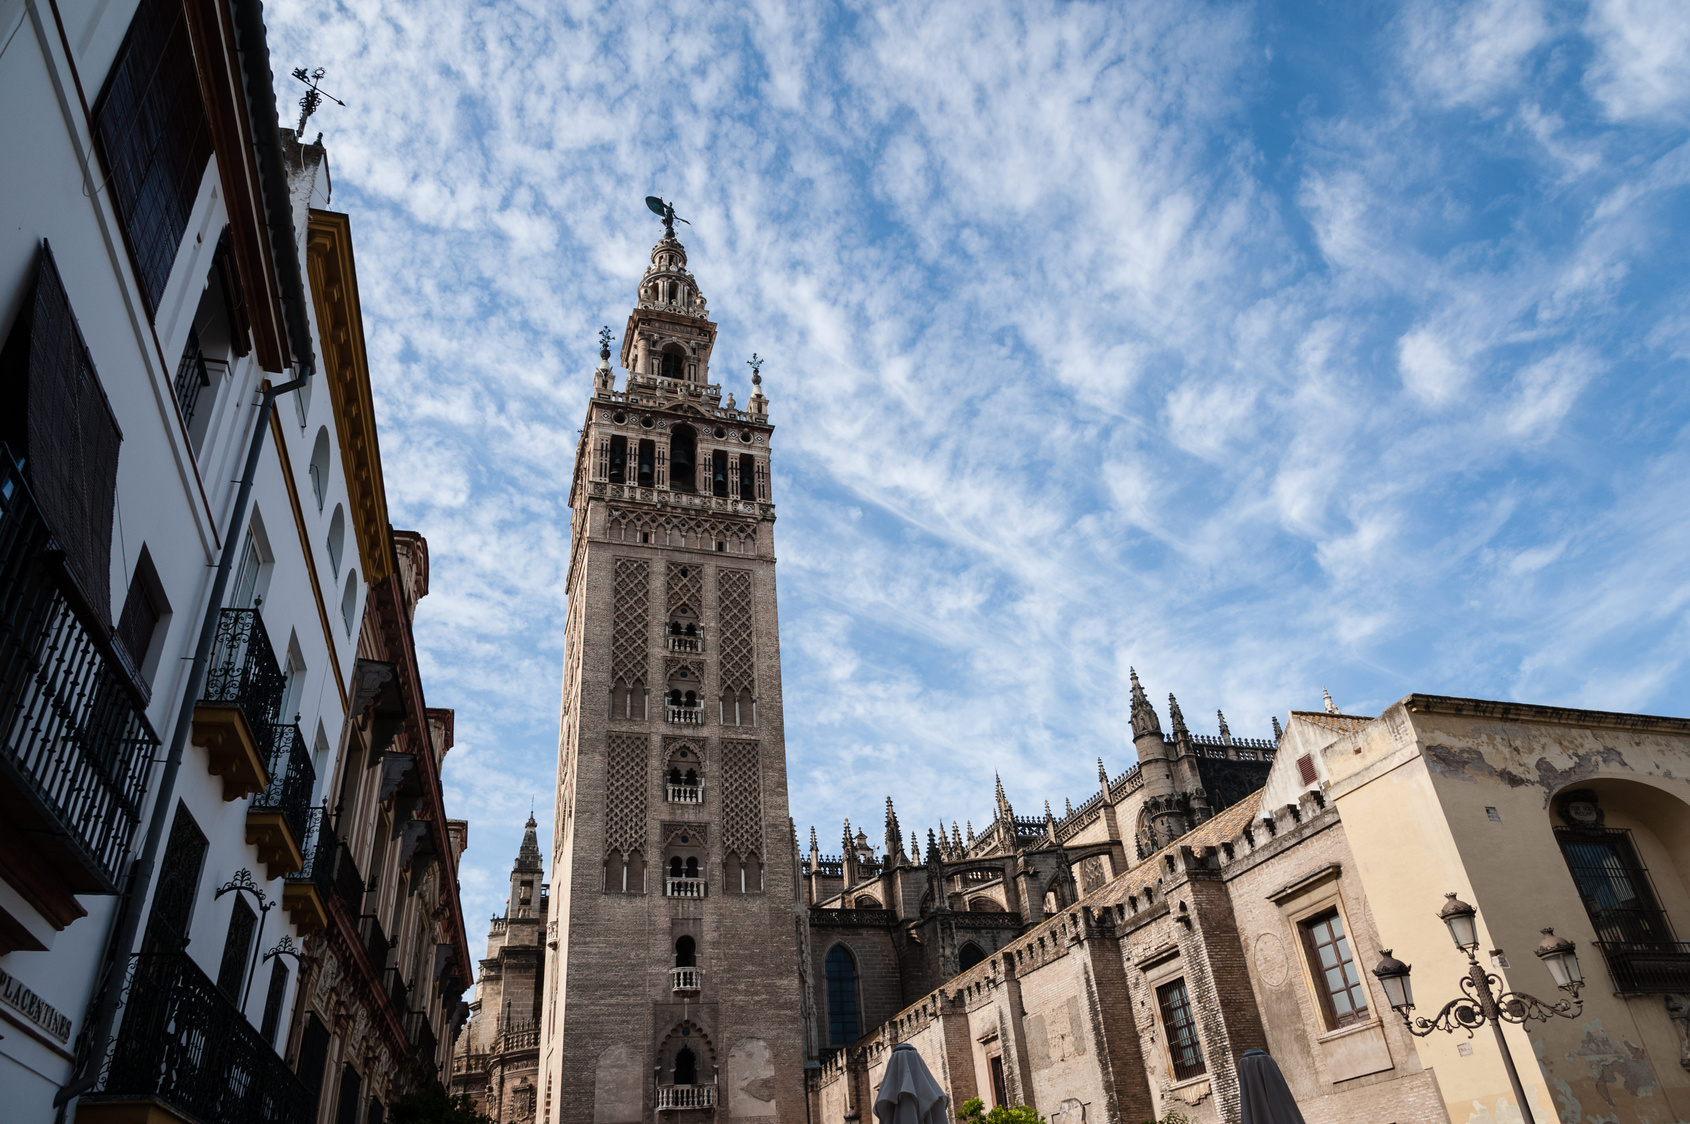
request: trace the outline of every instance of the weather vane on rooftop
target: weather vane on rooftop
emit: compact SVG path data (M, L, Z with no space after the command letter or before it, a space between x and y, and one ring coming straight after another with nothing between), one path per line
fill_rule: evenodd
M674 205L670 203L665 203L659 196L648 196L645 200L647 207L663 219L668 237L674 237L674 222L678 220L689 225L689 221L676 215Z
M302 139L307 121L315 112L325 97L344 108L346 103L320 89L319 84L326 71L321 66L309 71L302 67L292 70L292 76L308 86L307 92L299 101L302 112L296 132L296 136Z

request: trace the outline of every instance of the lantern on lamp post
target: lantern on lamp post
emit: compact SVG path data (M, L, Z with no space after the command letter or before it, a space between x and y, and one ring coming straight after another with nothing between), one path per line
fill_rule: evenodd
M1544 927L1544 939L1534 951L1547 967L1558 988L1571 997L1550 1005L1524 992L1498 990L1502 981L1479 964L1475 952L1479 944L1475 908L1450 892L1437 916L1444 922L1456 947L1466 954L1470 966L1460 985L1464 994L1448 1002L1433 1019L1412 1017L1414 1003L1410 979L1411 967L1386 950L1373 972L1385 991L1390 1006L1400 1014L1409 1033L1422 1038L1436 1030L1465 1031L1471 1039L1476 1029L1490 1023L1524 1123L1536 1124L1501 1028L1502 1021L1524 1024L1533 1019L1546 1022L1552 1017L1577 1018L1583 1010L1578 994L1583 982L1574 943Z

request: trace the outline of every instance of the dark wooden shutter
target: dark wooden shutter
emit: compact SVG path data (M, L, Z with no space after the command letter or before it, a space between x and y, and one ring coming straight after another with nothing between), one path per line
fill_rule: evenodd
M262 1018L261 1034L266 1042L274 1046L277 1032L280 1024L284 999L289 976L288 969L279 956L273 960L266 1001Z
M307 1092L308 1110L303 1115L303 1119L314 1120L317 1116L317 1109L320 1099L330 1039L328 1030L315 1014L308 1011L297 1061L296 1072Z
M0 353L0 436L24 467L25 475L76 587L74 599L90 610L107 634L111 629L110 547L113 525L118 454L122 436L81 335L49 245L43 242L33 285Z
M141 288L151 311L156 315L213 147L182 0L142 0L94 108L96 141L105 166L108 192L123 223Z

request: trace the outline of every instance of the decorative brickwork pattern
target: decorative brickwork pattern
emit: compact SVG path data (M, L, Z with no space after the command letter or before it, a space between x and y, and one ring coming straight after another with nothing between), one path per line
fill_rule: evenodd
M645 851L647 820L647 772L649 741L644 734L610 734L606 766L605 852L619 852L625 856L635 850Z
M726 693L755 688L751 575L749 571L723 569L718 574L718 594L721 688Z
M617 558L615 565L612 649L612 678L630 684L647 681L649 665L648 620L650 596L649 562L639 559Z
M763 854L760 771L757 743L748 741L728 741L723 743L721 754L722 792L722 827L724 851L740 855Z
M682 564L670 562L667 571L667 610L671 615L682 609L688 609L695 617L700 614L702 603L702 568L696 564Z
M714 551L716 542L723 543L725 553L756 554L758 534L756 523L662 511L628 510L613 507L609 513L608 538L613 541Z

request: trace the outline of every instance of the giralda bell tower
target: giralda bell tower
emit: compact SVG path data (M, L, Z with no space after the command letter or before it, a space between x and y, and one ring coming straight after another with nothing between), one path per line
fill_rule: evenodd
M794 846L787 805L769 460L771 431L758 373L743 411L710 380L715 330L668 209L623 337L619 363L629 374L618 391L606 331L574 468L550 924L541 1045L541 1119L576 1124L803 1121L805 1113Z

